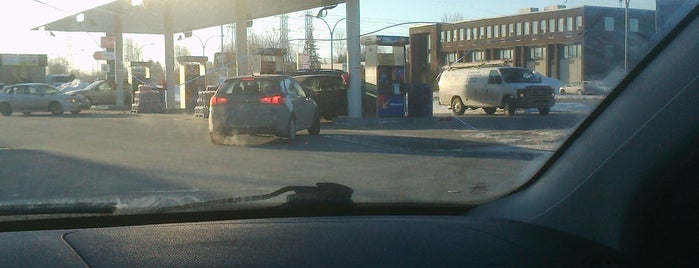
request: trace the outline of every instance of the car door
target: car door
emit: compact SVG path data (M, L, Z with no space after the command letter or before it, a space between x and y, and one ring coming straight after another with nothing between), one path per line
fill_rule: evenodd
M487 103L495 104L500 103L500 96L502 91L502 85L503 81L502 78L497 70L491 70L489 73L488 80L486 86L486 97L485 99Z
M293 97L292 103L294 112L296 116L296 124L299 129L309 128L315 115L315 111L316 105L314 101L306 94L301 85L297 83L294 79L287 78L285 84L289 85L288 91L290 92L289 96Z
M51 100L44 90L43 90L41 86L37 85L31 85L27 87L28 94L26 96L28 105L32 111L48 111L48 107Z
M105 81L95 88L92 99L94 103L99 104L115 104L116 97L115 92L115 88L111 81Z
M40 100L40 94L35 87L28 85L24 85L17 88L15 92L14 103L13 108L18 111L25 112L30 112L39 110ZM48 110L44 109L42 110Z

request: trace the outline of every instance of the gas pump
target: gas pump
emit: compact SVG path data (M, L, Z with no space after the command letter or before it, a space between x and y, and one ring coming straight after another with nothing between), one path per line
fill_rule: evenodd
M252 72L256 74L267 74L284 73L285 64L284 60L287 53L287 49L279 48L262 48L253 53L253 62L257 64L252 66Z
M373 35L375 36L365 36L361 38L361 43L365 46L366 60L364 68L365 72L366 90L367 94L376 94L376 117L405 117L407 110L405 76L405 67L406 57L405 48L409 43L409 37Z
M204 90L206 81L205 77L206 73L206 63L209 59L205 56L181 56L177 58L179 65L180 92L179 90L180 100L180 109L194 110L197 103L198 92Z

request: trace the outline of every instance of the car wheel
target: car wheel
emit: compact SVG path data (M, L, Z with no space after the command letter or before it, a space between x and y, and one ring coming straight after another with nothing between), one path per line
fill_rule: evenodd
M79 113L82 111L80 110L73 110L75 111L70 111L72 115L73 113L74 115Z
M564 89L560 89L560 93L559 91L560 95L566 95L566 91Z
M320 116L317 111L314 116L314 118L311 127L307 129L308 133L311 135L318 135L320 132Z
M0 104L0 114L2 114L4 116L9 116L12 114L12 110L11 106L7 103L4 103Z
M539 108L538 110L540 115L548 115L550 112L550 107L545 107L547 108Z
M296 128L295 119L292 117L289 118L289 119L286 136L287 140L287 141L289 144L293 144L295 142L296 138Z
M64 112L63 108L61 104L57 102L54 102L49 105L49 112L54 115L62 115Z
M463 115L466 109L460 97L457 97L453 99L451 104L452 112L453 114L458 115Z
M578 89L576 93L578 94L576 95L583 95L583 93L581 89Z
M213 144L217 145L221 145L224 144L226 136L219 130L215 130L212 132L210 132L210 139L212 143Z
M497 109L496 107L484 107L483 109L487 114L491 115L495 113Z
M516 108L514 104L514 100L507 98L509 99L504 100L504 105L505 115L508 116L512 116L516 114Z

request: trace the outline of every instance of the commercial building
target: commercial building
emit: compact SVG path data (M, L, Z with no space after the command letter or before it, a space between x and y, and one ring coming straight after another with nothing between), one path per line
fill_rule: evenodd
M46 69L48 61L47 55L43 54L0 54L0 84L10 84L26 82L36 82L43 83L46 76Z
M516 15L458 22L427 25L410 28L409 82L433 84L442 66L456 62L471 62L489 60L505 60L514 66L525 67L545 75L566 82L594 80L603 80L611 74L624 71L625 53L629 67L639 62L648 42L656 31L655 10L629 9L628 32L625 29L625 9L604 7L587 6L572 8L558 5L547 7L542 11L537 8L524 8ZM628 33L628 42L625 46L625 32Z

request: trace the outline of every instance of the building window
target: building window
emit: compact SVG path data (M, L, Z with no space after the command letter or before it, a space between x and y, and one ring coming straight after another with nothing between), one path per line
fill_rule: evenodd
M545 58L545 48L543 47L534 47L530 48L530 56L529 54L530 59L534 60L543 59Z
M476 27L475 26L472 30L472 39L474 40L478 40L478 28Z
M612 17L605 17L604 20L604 27L605 31L614 31L615 26L614 23L614 18Z
M458 41L458 30L454 29L456 30L453 30L453 40L454 42Z
M562 32L566 29L565 28L564 22L565 22L564 18L559 18L558 21L558 32Z
M472 35L471 31L473 31L469 28L467 28L465 29L466 33L466 40L471 40Z
M483 51L476 51L472 53L473 57L473 61L483 61L485 58L485 52Z
M555 32L555 19L550 19L549 22L549 32Z
M441 31L440 34L440 42L445 42L446 40L445 35L446 37L446 35L445 31Z
M525 35L529 35L530 33L530 23L529 21L525 21L524 24L524 33Z
M582 16L576 16L575 21L576 19L576 29L574 30L581 31L583 30L583 25Z
M542 20L540 21L541 33L544 34L547 32L547 25L546 20Z
M514 36L515 32L514 31L514 24L509 24L509 34L507 35L512 36Z
M496 26L493 26L494 34L494 38L498 38L499 36L499 31L500 27L498 25L494 25Z
M564 46L564 57L565 59L569 59L580 58L582 54L582 46L578 44L579 45L568 45Z
M508 36L507 33L507 28L505 24L503 24L500 26L501 30L502 37L506 37Z
M485 37L485 27L483 26L481 26L479 30L479 37L480 35L479 39L484 39Z
M634 18L630 18L632 19L629 19L629 31L632 32L636 33L639 32L639 20Z
M492 26L487 26L486 30L486 34L487 38L492 38Z
M522 35L522 24L523 23L520 22L516 23L516 35Z
M513 59L513 50L511 49L501 49L499 52L499 59Z
M429 34L427 34L427 47L426 60L427 64L430 64L431 62L431 35Z
M567 17L566 24L566 30L569 31L573 31L573 17Z
M450 42L452 41L451 34L453 32L449 31L446 31L446 37L445 42Z
M532 34L538 34L539 32L539 26L538 21L532 21Z
M465 37L465 30L466 29L462 28L460 29L459 30L459 41L463 41Z

